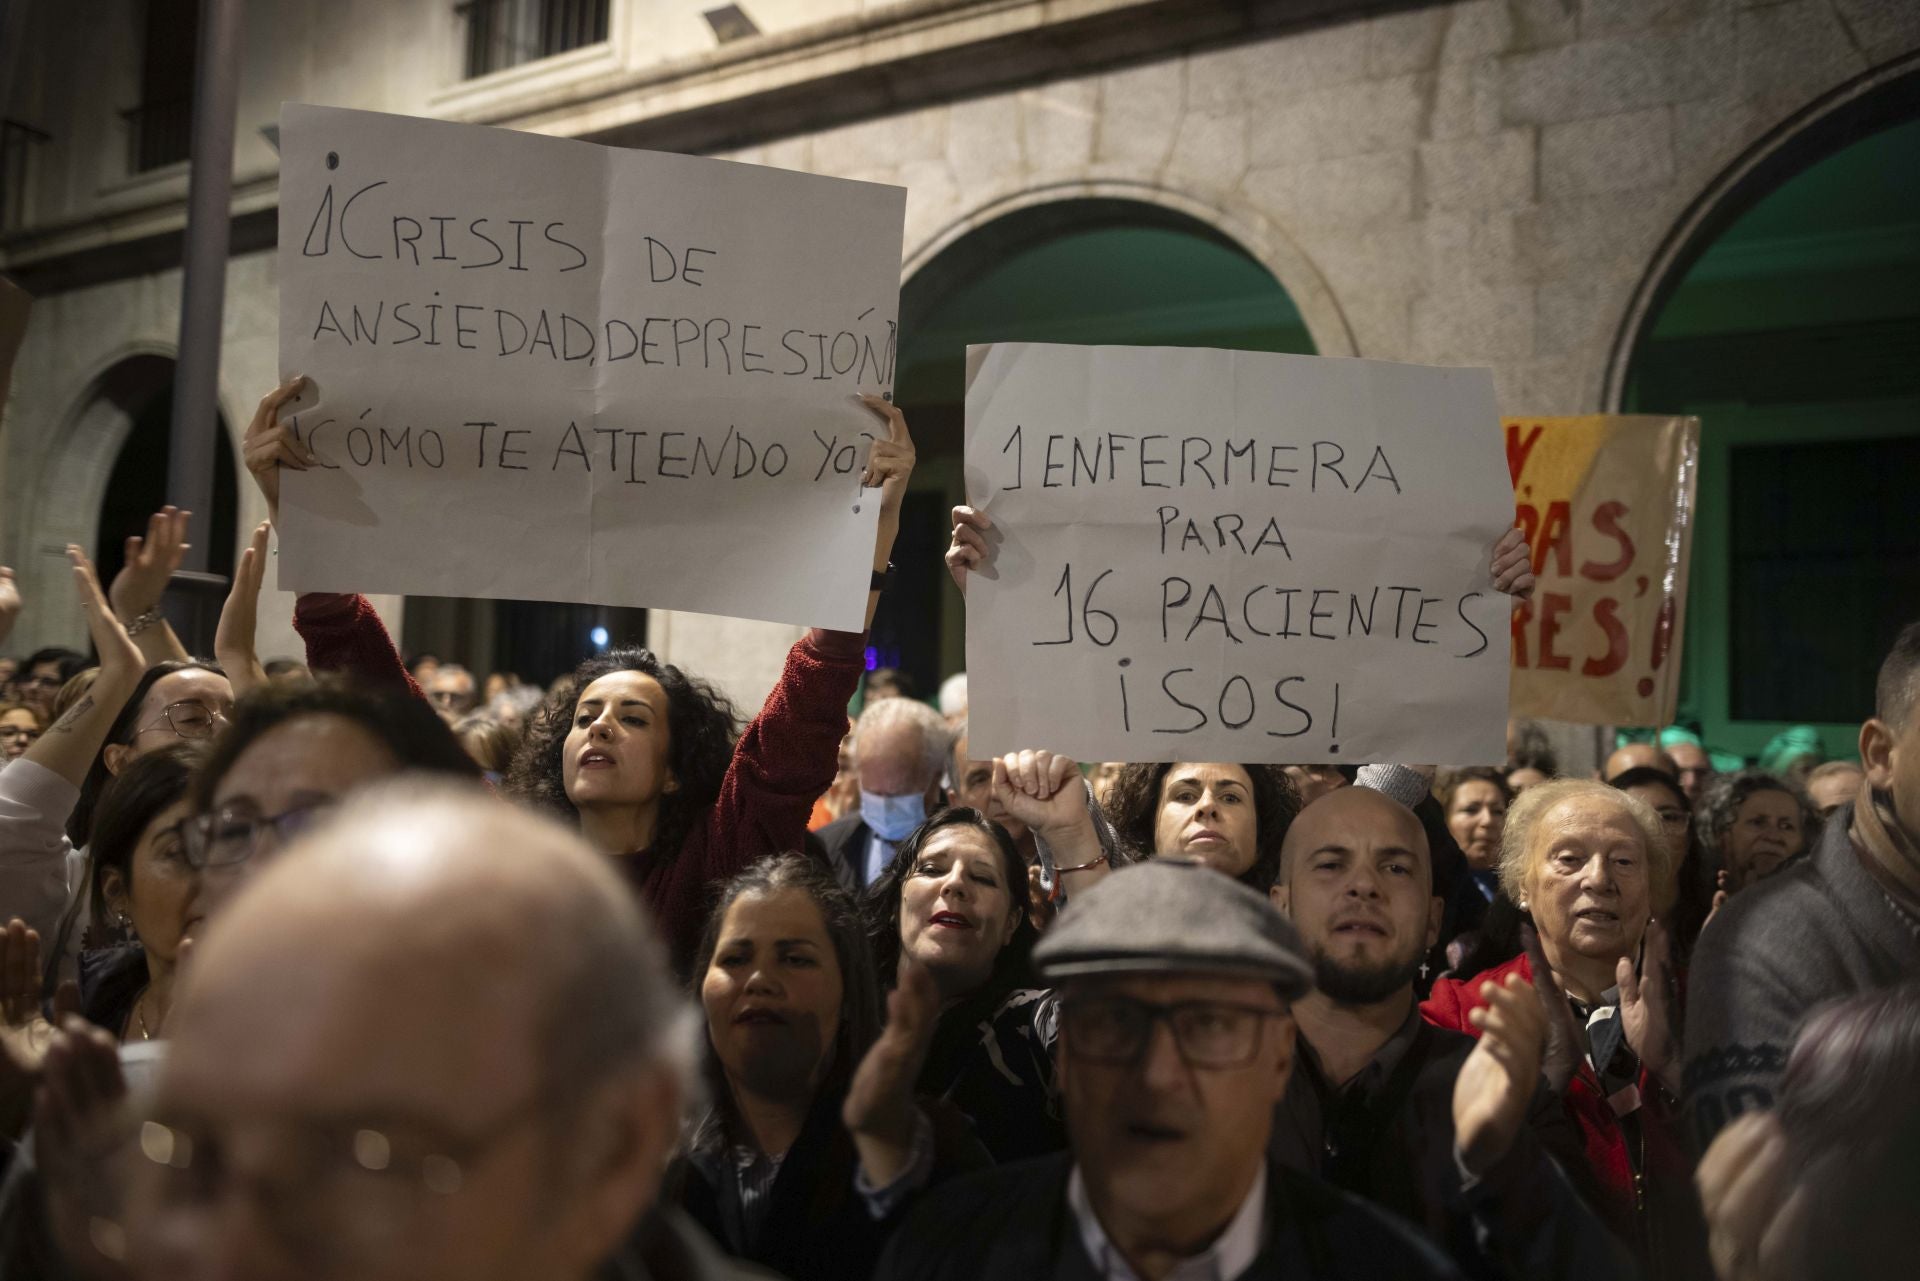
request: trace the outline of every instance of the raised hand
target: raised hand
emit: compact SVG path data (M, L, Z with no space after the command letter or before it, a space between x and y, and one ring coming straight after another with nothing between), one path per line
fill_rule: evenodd
M1521 932L1523 947L1530 961L1535 997L1545 1020L1546 1035L1541 1062L1541 1071L1550 1086L1557 1092L1564 1091L1584 1058L1583 1038L1570 1006L1554 975L1535 930L1531 925L1522 925Z
M36 1157L51 1179L70 1177L82 1167L87 1147L97 1139L127 1091L115 1041L109 1033L72 1013L62 1019L43 1058L34 1114Z
M1637 974L1631 958L1623 957L1617 962L1616 977L1620 993L1620 1014L1626 1039L1644 1067L1674 1093L1679 1094L1680 1078L1678 1049L1673 1031L1669 1001L1669 940L1665 928L1657 921L1648 926L1644 942L1642 964Z
M910 1163L914 1123L914 1089L939 1019L939 992L926 967L903 956L895 989L888 995L885 1027L856 1070L843 1105L842 1120L853 1135L868 1182L877 1188L892 1183Z
M40 936L16 916L0 932L0 1017L9 1029L24 1028L40 1018Z
M263 585L272 526L264 521L255 530L249 546L242 552L229 594L221 612L215 635L215 653L231 684L236 699L267 684L267 675L257 655L256 642L258 599Z
M1522 601L1530 600L1536 581L1532 566L1532 551L1522 528L1516 525L1499 539L1491 550L1490 572L1496 590Z
M945 555L945 561L956 584L964 596L969 572L984 565L990 553L985 535L992 527L991 518L983 511L962 505L952 509L953 528L950 546Z
M78 546L69 544L67 552L93 644L100 662L100 674L96 681L102 695L114 691L124 684L128 693L145 670L145 660L115 613L101 589L94 566ZM48 735L60 728L57 722Z
M1085 788L1075 759L1045 751L1023 750L993 761L992 797L1012 817L1035 831L1063 832L1085 824L1091 833L1091 823L1087 816Z
M1549 1023L1543 1005L1519 974L1509 974L1501 985L1489 980L1479 989L1488 1004L1469 1013L1469 1020L1481 1035L1457 1077L1451 1105L1457 1142L1467 1169L1482 1177L1505 1155L1525 1122L1531 1100L1538 1083Z
M270 523L277 525L280 490L280 470L282 466L301 471L318 462L317 458L288 423L279 421L279 409L298 396L308 382L304 375L296 375L261 399L243 438L243 452L246 466L267 503Z
M0 565L0 643L4 643L11 633L23 606L23 602L12 568Z
M866 394L860 397L863 404L887 424L888 436L874 440L861 480L862 487L882 489L882 516L897 518L916 459L916 453L904 415L896 405L878 395Z
M1795 1232L1805 1204L1794 1196L1788 1168L1787 1143L1773 1112L1756 1112L1739 1117L1719 1133L1699 1164L1696 1177L1709 1236L1709 1252L1719 1281L1785 1281L1781 1243Z
M150 518L146 535L129 537L125 544L125 563L110 585L108 596L115 613L122 623L128 624L158 606L172 577L190 546L186 541L190 512L167 505Z

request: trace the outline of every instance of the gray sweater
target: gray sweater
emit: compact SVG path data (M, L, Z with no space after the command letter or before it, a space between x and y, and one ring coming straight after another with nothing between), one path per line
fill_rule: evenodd
M1688 1130L1702 1153L1721 1128L1744 1112L1770 1108L1793 1042L1810 1012L1825 1002L1920 977L1920 928L1896 909L1863 864L1848 835L1853 815L1850 804L1829 818L1815 852L1774 877L1732 898L1701 935L1688 981L1684 1086Z

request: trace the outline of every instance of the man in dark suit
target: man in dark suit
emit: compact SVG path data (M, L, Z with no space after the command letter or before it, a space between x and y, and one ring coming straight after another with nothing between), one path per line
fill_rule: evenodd
M1388 1277L1425 1281L1459 1275L1420 1235L1364 1202L1270 1161L1266 1151L1274 1110L1285 1091L1294 1053L1291 1003L1311 989L1311 972L1292 928L1259 894L1206 867L1154 861L1116 870L1071 905L1034 952L1044 976L1056 984L1061 1008L1056 1070L1072 1152L985 1171L930 1194L895 1236L875 1275L883 1281L956 1281L984 1277L1057 1278L1073 1281L1134 1281L1182 1269L1231 1281Z
M887 698L868 704L855 724L853 750L860 791L860 808L821 828L816 834L825 848L828 861L841 885L857 896L891 863L901 841L930 814L939 796L941 777L947 766L951 735L940 715L928 705L906 698Z

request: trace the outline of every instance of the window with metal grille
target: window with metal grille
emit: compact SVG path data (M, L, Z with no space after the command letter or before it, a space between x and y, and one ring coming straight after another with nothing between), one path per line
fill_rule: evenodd
M469 0L455 9L466 20L466 77L472 78L605 41L608 37L610 0Z
M138 105L121 112L129 128L129 171L138 174L189 159L192 123L192 100L198 40L199 0L148 0L142 57L141 96Z
M27 191L33 150L38 144L49 140L49 135L24 123L10 119L0 121L0 232L16 230L25 224Z
M1731 575L1731 712L1738 719L1852 724L1872 713L1877 668L1901 625L1912 620L1920 593L1920 522L1913 519L1912 479L1920 475L1920 436L1883 439L1740 446L1732 450Z

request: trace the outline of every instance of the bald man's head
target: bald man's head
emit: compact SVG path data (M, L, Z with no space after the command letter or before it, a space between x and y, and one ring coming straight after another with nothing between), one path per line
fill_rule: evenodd
M1386 841L1417 855L1430 889L1431 885L1431 855L1424 829L1418 818L1406 806L1368 787L1347 787L1328 792L1294 818L1283 843L1280 883L1290 881L1300 853L1318 848L1326 842L1348 840L1363 832L1373 841Z
M1603 781L1613 779L1630 769L1648 767L1657 769L1676 779L1679 777L1679 769L1674 760L1668 753L1653 743L1631 743L1616 749L1608 758L1604 768Z
M341 1129L357 1136L346 1156L364 1165L362 1143L373 1143L382 1169L435 1186L392 1240L365 1243L348 1270L360 1278L588 1277L599 1266L655 1194L662 1159L671 1146L691 1052L689 1015L632 893L577 834L469 788L405 781L365 792L277 860L235 898L198 949L169 1023L175 1043L160 1086L159 1114L224 1160L215 1178L274 1180L302 1137ZM191 1267L151 1275L302 1278L321 1271L264 1210L258 1224L212 1215L174 1244ZM357 1248L364 1230L349 1224L302 1226ZM400 1172L402 1151L420 1168Z
M1372 789L1352 786L1323 795L1294 819L1283 844L1280 878L1272 893L1276 906L1291 918L1315 964L1319 991L1337 1004L1355 1007L1410 1000L1412 980L1423 957L1437 939L1443 902L1433 896L1431 857L1423 826L1408 808Z

